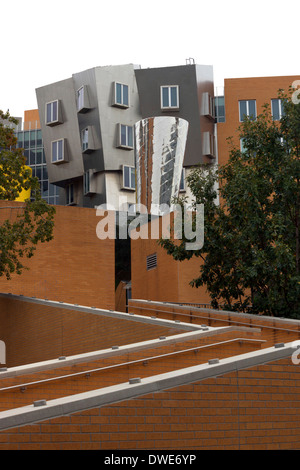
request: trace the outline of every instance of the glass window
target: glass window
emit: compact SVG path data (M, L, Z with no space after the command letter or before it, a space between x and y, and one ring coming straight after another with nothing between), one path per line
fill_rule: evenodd
M36 131L34 130L35 131L30 131L30 147L33 148L31 147L36 147Z
M36 152L36 164L41 164L43 163L42 159L42 155L43 151L42 149L37 149Z
M123 165L123 187L127 189L135 189L135 168L133 167Z
M83 128L81 135L82 133L82 151L84 151L88 149L88 128L84 129Z
M123 84L119 83L115 83L115 95L114 104L117 105L125 107L128 107L129 105L129 89L128 85Z
M273 120L280 120L284 115L284 107L283 103L281 99L272 99L271 102L272 116Z
M29 148L29 131L25 131L27 132L24 132L24 149L27 148L25 149Z
M40 166L36 166L36 176L39 180L39 182L42 178L42 167Z
M42 192L42 197L47 197L48 195L48 181L43 181L41 186Z
M240 121L244 121L246 117L247 118L255 120L256 118L256 101L254 100L243 100L239 101L239 107Z
M77 110L79 110L83 108L84 106L84 87L81 87L77 92Z
M48 166L44 165L42 167L42 179L44 180L48 180L48 172L47 167Z
M36 143L37 147L41 147L43 145L42 138L42 132L41 130L37 130L37 137L36 135L37 140Z
M54 162L63 161L64 157L64 148L63 144L64 142L62 138L61 140L55 141L52 142L52 162Z
M84 174L83 182L84 188L84 194L88 194L90 191L90 172L88 171L87 170Z
M73 184L69 184L66 188L66 200L67 204L73 204L74 202L74 186Z
M58 101L56 100L45 104L47 105L46 106L46 124L50 124L58 121Z
M18 148L23 148L23 132L21 131L22 132L18 132L17 136L18 142Z
M161 105L162 109L178 109L179 107L179 88L176 84L171 86L162 86L161 89Z
M132 126L124 125L120 125L120 146L124 147L133 148L133 130Z
M219 96L221 97L215 97L215 115L218 123L219 122L225 122L225 100L224 96Z
M36 156L35 151L31 150L29 152L28 161L27 159L27 164L31 165L35 165L36 163Z

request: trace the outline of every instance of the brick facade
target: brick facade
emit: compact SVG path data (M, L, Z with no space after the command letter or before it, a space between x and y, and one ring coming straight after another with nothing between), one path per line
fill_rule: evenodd
M24 259L24 264L30 269L23 271L22 275L13 275L9 282L5 277L0 278L0 292L29 296L34 296L38 298L54 300L111 309L115 307L115 269L114 262L115 256L113 239L99 240L96 234L96 227L99 220L94 209L62 206L56 206L54 237L50 242L38 245L33 257L29 259ZM22 203L0 201L0 222L6 219L12 220L21 209Z

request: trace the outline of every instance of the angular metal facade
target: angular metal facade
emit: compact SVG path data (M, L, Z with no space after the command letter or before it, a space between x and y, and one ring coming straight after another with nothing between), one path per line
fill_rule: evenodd
M65 197L60 203L91 207L106 203L117 209L120 198L125 199L129 205L136 202L136 195L134 177L124 184L124 171L135 167L134 135L135 125L148 118L173 117L178 124L187 120L189 129L185 144L182 164L186 167L191 167L201 163L214 162L214 152L210 146L214 133L214 118L209 106L213 93L212 67L191 65L146 70L130 64L117 66L98 67L74 74L68 79L38 88L36 92L49 177L49 181L65 189ZM169 201L175 190L172 179L167 170L161 178L159 194L152 184L152 201ZM167 155L160 155L165 161L165 168L168 168ZM164 121L156 119L155 126ZM168 129L167 140L171 143ZM137 139L138 151L141 142ZM137 177L139 191L140 181Z

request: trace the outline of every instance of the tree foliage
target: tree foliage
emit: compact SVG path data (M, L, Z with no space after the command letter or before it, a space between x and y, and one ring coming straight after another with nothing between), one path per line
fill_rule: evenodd
M38 179L33 177L30 168L26 167L25 160L22 149L17 148L17 141L13 127L18 121L7 113L0 111L0 200L12 201L16 199L23 190L31 190L31 198L22 203L15 205L11 205L10 212L11 216L5 220L1 216L0 235L0 276L5 276L10 279L12 273L20 274L25 267L23 264L23 258L29 258L33 256L36 247L39 242L47 242L51 240L53 236L54 217L55 209L53 206L49 206L41 197ZM10 204L6 205L0 206L3 210Z
M182 260L196 256L203 259L199 277L190 282L195 287L206 285L212 299L212 305L217 308L221 305L226 309L261 314L300 318L300 241L299 237L300 219L300 105L294 104L289 94L285 95L280 91L279 96L284 106L284 115L280 121L273 121L268 104L256 120L245 119L239 130L243 145L243 150L233 145L229 138L230 152L228 163L219 168L198 167L188 178L188 183L196 203L203 203L205 208L204 247L196 252L187 252L184 247L185 239L176 244L170 240L160 240L160 244L176 259ZM218 183L220 204L216 203L216 183Z

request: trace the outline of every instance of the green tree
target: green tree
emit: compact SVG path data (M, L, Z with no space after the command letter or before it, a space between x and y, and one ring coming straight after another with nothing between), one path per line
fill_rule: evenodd
M9 280L13 272L20 274L26 268L23 264L23 258L28 258L32 257L38 243L50 241L53 237L54 216L55 208L47 204L41 197L38 179L33 177L30 169L25 166L25 159L22 149L17 148L17 140L13 129L13 125L19 123L16 119L0 110L0 200L12 201L16 199L23 190L31 190L31 199L17 205L11 205L10 210L11 215L10 218L2 221L0 227L0 276L5 276ZM7 205L0 207L3 211Z
M172 240L160 240L160 244L176 259L182 260L197 256L202 258L199 277L191 281L191 285L197 287L205 285L210 293L213 306L217 308L221 305L226 309L239 311L298 318L300 317L300 265L299 257L300 243L299 239L300 215L300 105L294 104L289 95L280 92L279 96L284 106L284 115L279 122L272 120L268 104L256 120L245 119L239 130L243 145L243 150L234 146L229 138L230 152L228 163L218 169L203 167L197 168L187 180L196 203L203 203L205 208L204 246L200 251L188 252L184 249L185 240L175 244ZM216 182L219 186L220 204L216 203Z

